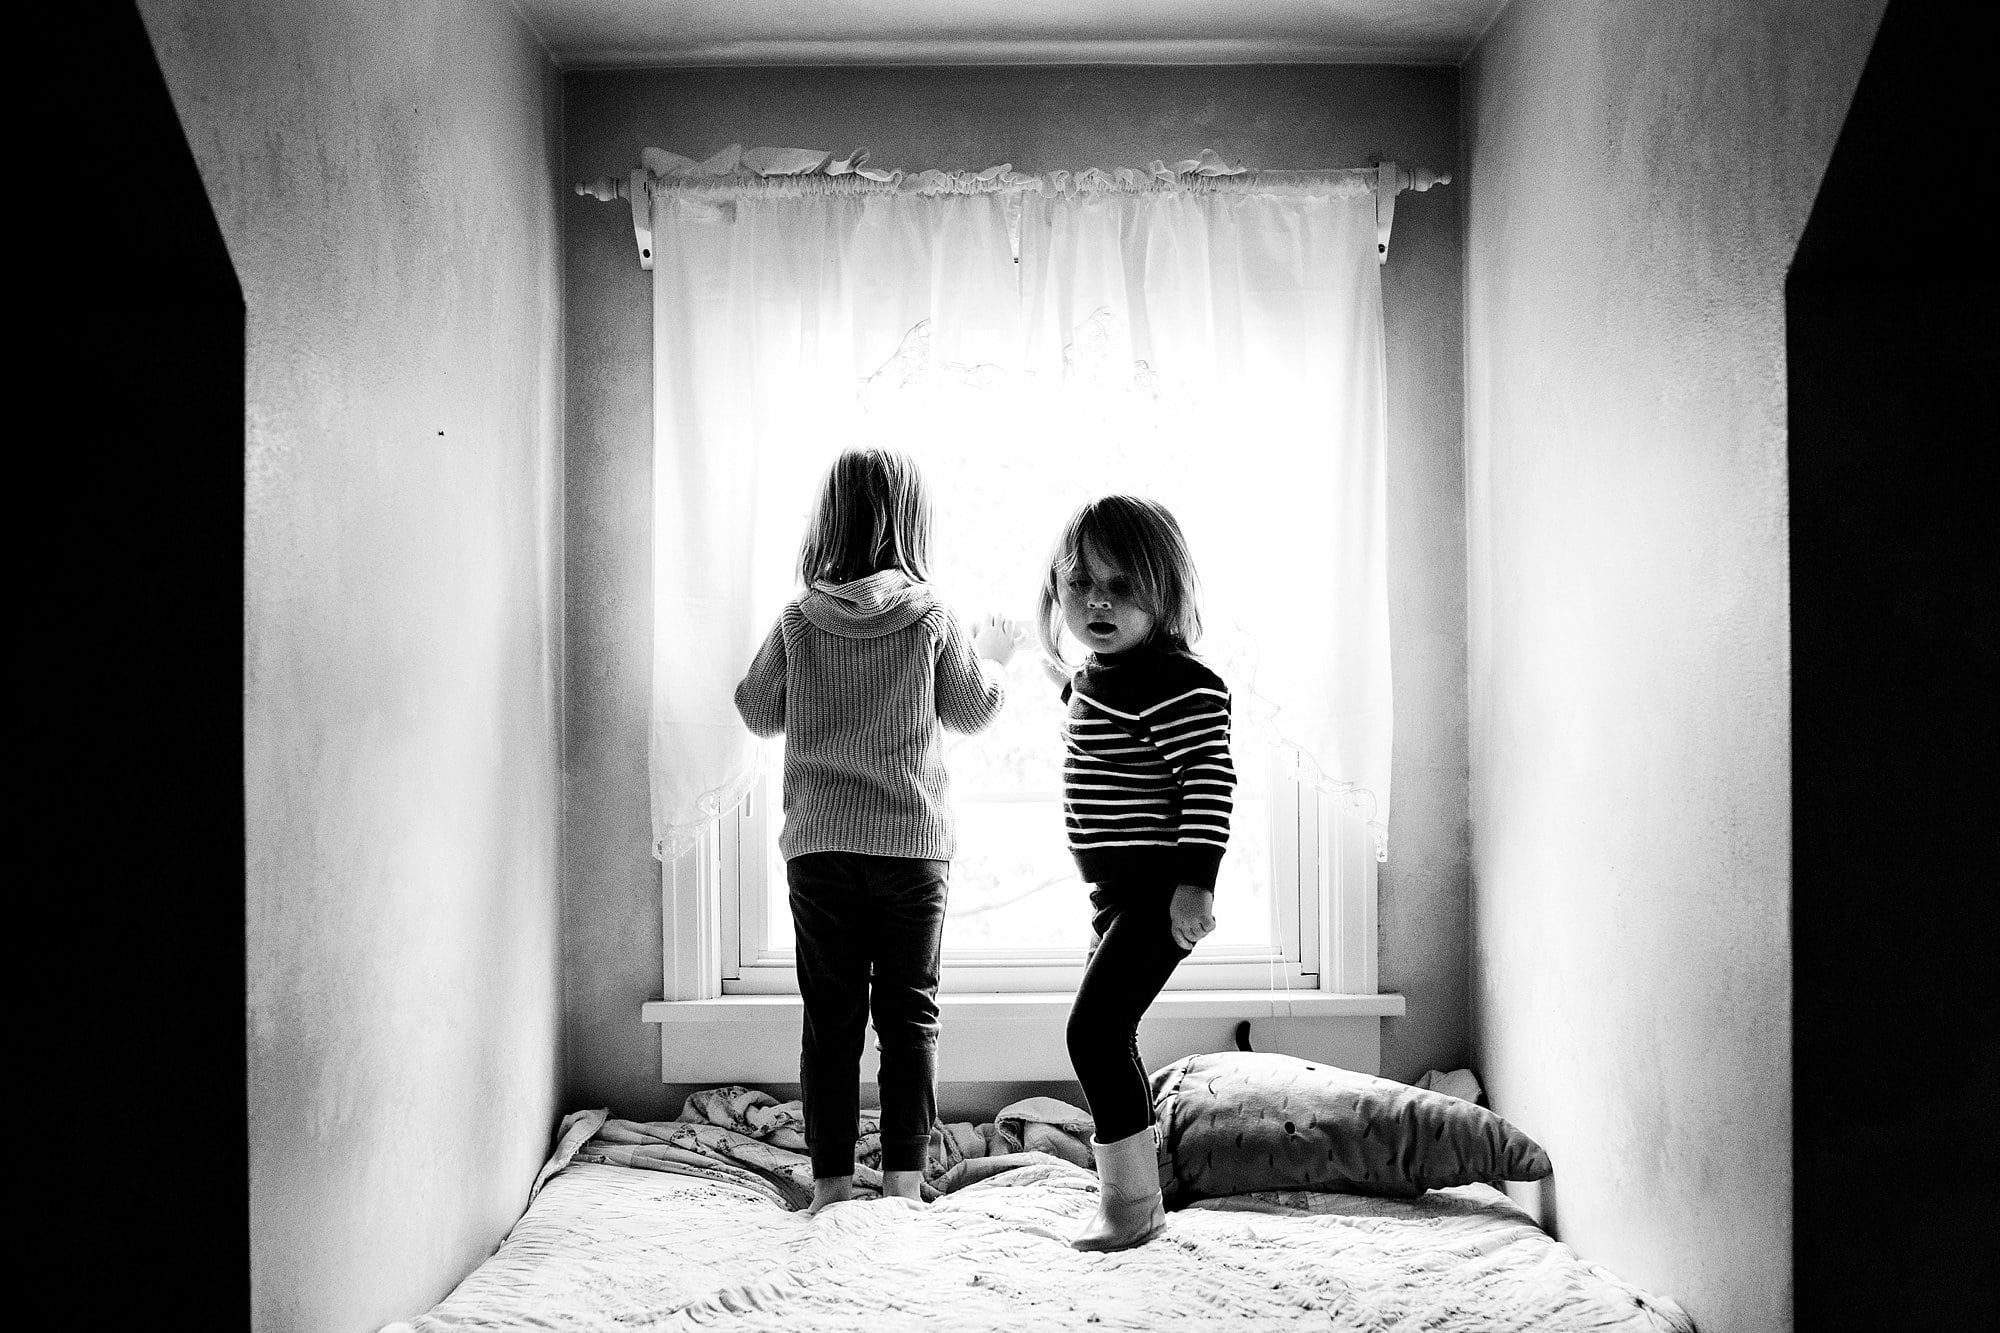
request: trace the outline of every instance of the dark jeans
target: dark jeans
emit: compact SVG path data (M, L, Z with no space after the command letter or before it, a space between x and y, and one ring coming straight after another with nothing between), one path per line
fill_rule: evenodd
M1067 1024L1067 1047L1093 1119L1096 1140L1106 1143L1137 1133L1154 1123L1150 1087L1137 1039L1139 1020L1187 953L1172 938L1170 907L1176 884L1149 880L1092 886L1093 928L1097 934Z
M937 995L948 884L948 862L841 852L816 852L788 859L787 876L796 941L796 972L804 1009L800 1069L806 1135L815 1179L853 1175L859 1111L859 1063L868 1020L872 1014L880 1053L881 1138L883 1170L922 1170L936 1116Z

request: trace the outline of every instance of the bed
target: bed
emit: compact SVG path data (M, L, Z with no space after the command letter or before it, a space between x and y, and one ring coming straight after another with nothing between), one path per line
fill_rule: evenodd
M940 1126L922 1205L874 1196L804 1215L811 1178L798 1136L798 1104L736 1086L695 1095L676 1122L626 1122L597 1109L568 1115L524 1213L496 1252L435 1307L382 1333L496 1333L500 1330L858 1330L923 1333L1041 1330L1267 1329L1694 1333L1680 1307L1579 1258L1487 1180L1441 1186L1323 1179L1329 1169L1361 1174L1351 1153L1340 1165L1305 1122L1328 1108L1290 1094L1263 1101L1248 1121L1233 1103L1218 1119L1214 1097L1239 1097L1213 1070L1182 1069L1183 1096L1162 1102L1161 1162L1171 1210L1165 1232L1149 1244L1113 1254L1074 1251L1067 1241L1095 1210L1096 1177L1081 1164L1089 1123L1076 1108L1043 1097L1009 1105L987 1124ZM1412 1116L1402 1084L1367 1114L1401 1116L1400 1127L1441 1142L1435 1104ZM1260 1126L1307 1141L1308 1173L1258 1138ZM879 1150L865 1117L857 1186L872 1193ZM1446 1110L1486 1132L1499 1117L1464 1103ZM1333 1116L1328 1134L1353 1139L1354 1119ZM1314 1175L1308 1188L1239 1188Z

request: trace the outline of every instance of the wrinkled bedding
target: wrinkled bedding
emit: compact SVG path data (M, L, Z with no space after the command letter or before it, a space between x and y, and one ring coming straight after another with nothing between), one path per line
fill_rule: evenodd
M431 1311L383 1333L497 1333L501 1330L649 1332L671 1330L868 1330L872 1333L1016 1333L1020 1330L1286 1329L1522 1333L1693 1333L1676 1305L1638 1291L1555 1242L1500 1192L1482 1184L1452 1187L1407 1200L1293 1191L1207 1200L1169 1215L1165 1232L1150 1244L1116 1254L1076 1252L1067 1241L1096 1207L1096 1176L1063 1158L994 1136L1000 1151L959 1159L960 1178L926 1205L875 1197L832 1206L812 1218L787 1207L786 1190L752 1165L734 1179L702 1151L667 1143L603 1144L601 1112L573 1115L526 1212L497 1251ZM632 1166L587 1159L617 1147L670 1149L688 1159ZM962 1168L1005 1158L1008 1166L973 1179ZM772 1135L750 1141L783 1153Z
M796 1100L781 1103L762 1091L733 1086L692 1093L675 1122L636 1122L611 1118L607 1110L579 1111L567 1116L559 1130L557 1148L533 1188L571 1161L622 1166L680 1174L746 1188L787 1209L803 1209L812 1195L812 1170L803 1132L803 1105ZM989 1124L941 1123L934 1127L920 1190L926 1202L1000 1171L1053 1158L1088 1168L1092 1162L1088 1113L1054 1098L1032 1097L1009 1104ZM858 1193L880 1195L880 1112L864 1108L859 1117L854 1186Z

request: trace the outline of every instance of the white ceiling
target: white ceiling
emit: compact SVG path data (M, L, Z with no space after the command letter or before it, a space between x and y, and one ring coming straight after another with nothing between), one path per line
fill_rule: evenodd
M815 64L1327 63L1459 64L1506 0L511 0L565 69L655 66Z

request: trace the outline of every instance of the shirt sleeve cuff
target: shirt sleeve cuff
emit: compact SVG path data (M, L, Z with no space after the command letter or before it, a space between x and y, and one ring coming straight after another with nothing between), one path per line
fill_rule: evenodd
M1202 888L1213 891L1223 853L1221 848L1183 845L1180 849L1176 877L1178 884Z

